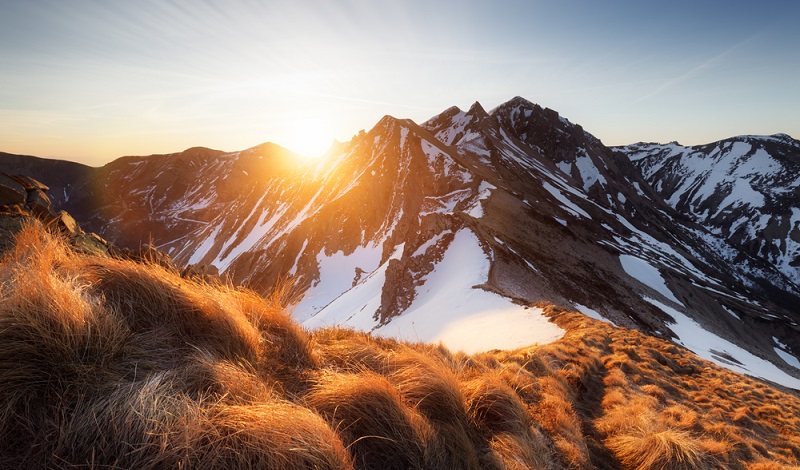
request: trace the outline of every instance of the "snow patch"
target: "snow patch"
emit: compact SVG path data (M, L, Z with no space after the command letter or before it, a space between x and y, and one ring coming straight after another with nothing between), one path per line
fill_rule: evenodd
M428 248L436 244L443 236L453 232L450 230L447 230L435 235L420 246L411 256L412 257L419 256L425 254Z
M420 217L434 213L452 214L457 204L467 199L471 194L471 189L460 189L439 197L427 197L424 199L423 206L424 210L420 213Z
M368 273L377 269L382 253L382 247L380 242L366 246L358 247L350 254L346 254L341 250L326 256L324 248L320 250L316 257L319 270L319 278L305 293L302 300L296 305L293 311L293 315L298 322L302 322L327 305L337 297L351 288L356 275L356 267Z
M577 158L575 163L581 175L584 191L588 191L595 183L600 183L602 187L606 185L606 180L594 164L589 156L584 149L580 149L583 155Z
M649 297L643 296L644 300L652 304L674 318L676 322L669 327L679 338L677 342L689 349L700 357L735 372L741 373L768 380L800 391L800 379L791 376L770 362L760 358L732 343L704 329L695 321L677 310ZM722 357L720 352L735 359L738 364Z
M796 357L783 350L779 348L773 348L776 353L788 364L796 368L800 369L800 360Z
M741 318L733 311L727 307L723 305L721 305L724 310L732 316L738 320L741 321Z
M472 116L468 116L465 112L461 111L454 116L451 121L451 125L436 133L435 137L446 145L452 145L456 143L456 138L461 134L468 123L472 120Z
M683 305L674 295L667 286L664 279L658 269L654 267L645 261L637 257L629 255L620 255L619 258L623 268L627 274L656 291L668 299L672 300L678 304Z
M297 273L296 272L298 266L298 263L302 255L303 254L308 243L308 239L307 238L304 242L295 259L292 267L288 273L289 276L293 276Z
M456 233L442 260L424 280L424 284L417 288L417 295L409 308L401 315L373 332L378 335L400 339L435 343L440 341L450 349L473 353L496 349L511 349L530 345L551 342L563 337L564 331L541 314L541 309L520 306L497 294L474 287L487 281L490 263L474 233L465 229Z
M477 218L483 217L483 212L482 201L488 199L491 195L491 190L496 189L495 186L485 181L482 181L478 189L478 195L477 199L470 208L467 209L466 213L472 217Z
M217 226L211 234L203 240L203 242L197 247L192 255L186 264L195 264L201 261L213 247L216 241L217 236L221 229L221 225L217 225Z
M379 327L374 316L380 305L388 260L354 287L333 301L302 325L308 328L337 325L368 331L376 335L404 340L434 343L441 342L450 349L473 353L496 349L509 349L555 341L563 336L564 331L541 314L541 309L523 307L497 294L475 287L486 282L491 262L484 252L476 235L466 228L456 233L443 258L423 280L411 305L399 316ZM402 246L396 249L390 259L398 259L402 254Z
M385 263L362 278L356 285L337 297L326 305L319 312L302 322L303 327L311 329L337 325L351 328L362 331L369 331L376 327L377 323L375 316L381 305L381 296L385 280L385 273L390 261L401 258L404 248L404 243L395 247L393 253ZM293 313L295 319L309 316L302 314L303 305L298 305Z
M593 319L608 323L616 327L617 325L612 321L606 318L599 313L595 310L581 304L575 303L574 305L577 310L581 313Z
M592 219L587 213L571 201L559 190L546 181L542 181L543 187L561 203L564 210L577 217L584 217L588 219Z

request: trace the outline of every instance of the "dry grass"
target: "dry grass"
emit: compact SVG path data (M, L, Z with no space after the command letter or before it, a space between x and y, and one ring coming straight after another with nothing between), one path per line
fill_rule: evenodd
M650 429L636 428L632 432L620 433L608 439L607 444L621 462L625 468L645 470L687 470L708 468L704 461L704 456L695 440L686 433L669 429L658 431L654 431Z
M169 264L96 257L75 253L37 225L24 230L0 267L0 468L331 468L519 469L602 468L669 469L697 468L774 469L797 468L800 457L800 402L799 398L712 365L671 344L550 307L544 310L567 331L565 338L549 345L468 356L439 346L405 344L339 328L305 332L284 311L294 293L286 287L265 299L249 291L198 278L184 280Z

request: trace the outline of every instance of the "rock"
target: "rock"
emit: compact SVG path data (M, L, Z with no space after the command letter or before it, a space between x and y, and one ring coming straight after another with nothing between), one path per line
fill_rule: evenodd
M161 251L153 244L146 244L140 248L140 255L143 261L149 262L153 264L157 264L168 269L174 269L174 266L170 257L165 253Z
M80 233L80 230L76 222L73 217L68 214L67 212L62 210L58 214L56 223L58 227L70 237L74 237Z
M109 256L110 246L103 238L93 233L85 233L71 215L64 211L55 214L52 209L52 203L46 192L49 187L34 179L26 176L18 175L13 176L0 172L0 238L0 253L13 247L16 236L25 224L39 220L47 229L58 232L76 250L89 254L100 256ZM156 257L150 253L151 258Z
M352 287L355 287L358 282L359 282L363 275L368 273L368 272L359 267L355 267L355 275L354 279L352 283Z
M0 205L7 205L24 204L27 197L27 192L22 184L6 174L0 173Z
M156 264L170 270L177 270L169 255L160 250L155 246L151 244L147 244L142 246L137 249L132 250L128 248L120 248L112 244L108 244L108 251L109 255L116 258L130 260L143 263Z
M49 198L42 189L38 189L28 190L26 206L36 215L41 216L52 215L51 202Z
M109 249L108 242L98 235L94 233L80 233L72 239L71 244L78 250L88 254L99 256L108 256Z
M181 276L188 279L192 279L208 283L217 283L224 282L225 279L221 276L217 267L213 265L192 264L188 266L181 271Z
M8 175L12 178L22 184L26 191L39 190L46 192L50 188L39 181L33 178L23 175Z

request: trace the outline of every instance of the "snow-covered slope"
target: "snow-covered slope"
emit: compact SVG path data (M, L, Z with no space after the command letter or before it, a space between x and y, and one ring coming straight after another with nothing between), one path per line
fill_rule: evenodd
M322 161L309 163L270 143L234 154L194 148L180 154L123 158L99 169L89 183L70 195L71 212L85 215L89 228L129 247L151 240L181 265L211 265L237 282L266 292L287 276L297 282L299 299L293 314L308 327L342 324L384 335L423 341L441 341L456 349L474 351L548 341L559 336L560 331L542 318L535 304L543 301L573 308L646 333L672 339L694 349L696 343L685 341L684 315L698 328L741 349L726 349L725 360L747 362L739 351L770 361L787 374L798 374L792 358L800 357L798 291L789 274L778 265L712 230L700 220L685 217L660 187L651 188L651 173L639 169L646 157L631 160L555 112L517 97L488 112L477 102L466 111L453 107L421 124L386 116L371 129L332 149ZM748 373L770 379L775 378L751 367Z
M364 280L345 292L304 323L309 328L324 326L340 325L373 332L378 335L423 342L441 342L452 349L471 353L497 349L511 349L539 342L549 342L562 337L563 331L546 319L538 308L521 306L502 296L476 287L486 283L491 265L477 237L468 229L462 229L456 234L434 269L421 279L411 303L400 315L383 325L378 323L372 312L379 311L386 270L390 262L399 258L405 247L401 245L387 262L367 275Z
M783 133L771 136L742 136L702 146L687 147L674 143L664 145L640 143L618 148L631 159L651 185L671 206L688 215L713 233L754 256L762 258L775 266L794 283L800 283L800 143Z

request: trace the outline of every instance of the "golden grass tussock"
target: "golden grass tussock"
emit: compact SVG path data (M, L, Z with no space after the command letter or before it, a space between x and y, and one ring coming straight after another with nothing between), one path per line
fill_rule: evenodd
M704 459L704 454L697 443L688 433L672 430L655 431L643 428L636 428L630 432L617 434L607 441L608 446L621 462L625 468L640 470L689 470L709 468Z
M333 327L312 332L313 349L320 359L327 364L334 366L340 371L357 372L365 368L380 373L386 371L387 356L382 347L377 343L376 339L366 333L349 330L337 327Z
M463 387L467 410L472 420L485 435L491 435L501 433L508 433L519 436L524 435L532 423L525 406L511 388L497 376L485 375L481 377L464 383Z
M499 468L511 470L546 470L559 468L553 461L549 444L539 432L533 429L530 436L521 436L509 433L500 433L493 436L489 443L491 454L484 461L490 461Z
M244 461L249 468L287 469L310 468L341 469L352 468L350 457L340 438L319 415L306 408L284 401L275 400L247 406L224 406L212 407L209 411L209 421L214 426L210 434L217 441L209 440L208 451L198 462L200 468L229 468L240 465Z
M399 342L337 327L306 332L286 312L295 291L283 284L269 297L201 277L184 278L168 263L144 262L77 254L37 224L20 232L15 247L3 255L0 270L0 468L130 468L489 469L694 468L771 469L797 468L800 458L800 398L714 366L669 343L546 305L543 311L567 331L563 339L547 345L472 355L453 353L442 346Z
M369 371L358 374L334 373L322 374L315 385L305 398L308 405L330 421L351 451L359 468L380 468L393 469L424 468L427 443L433 438L432 429L423 417L403 403L397 391L384 376Z

